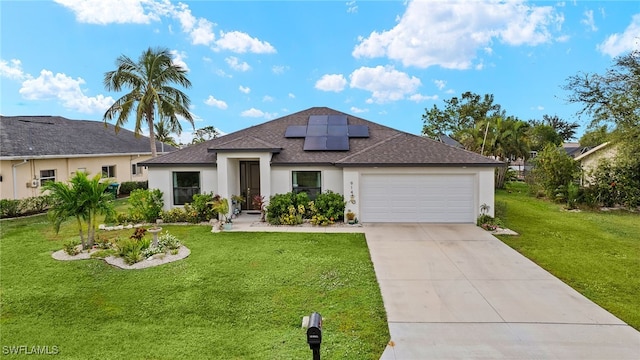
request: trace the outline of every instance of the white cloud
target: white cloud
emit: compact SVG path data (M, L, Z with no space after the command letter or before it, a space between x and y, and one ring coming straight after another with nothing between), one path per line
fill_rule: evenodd
M90 97L84 94L80 86L86 82L81 78L74 79L64 74L58 73L54 75L50 70L42 70L39 77L35 78L31 77L24 81L19 92L25 99L32 100L46 100L55 99L60 100L65 108L84 113L88 113L103 112L114 103L114 99L110 97L106 97L102 95L98 95L94 97Z
M224 101L216 99L214 96L210 95L204 102L206 104L210 106L213 106L223 110L227 109L228 107L227 103Z
M249 87L239 86L239 90L243 93L245 94L249 94L251 90Z
M272 72L279 75L282 74L289 69L289 66L273 66L272 68Z
M252 37L245 33L237 31L226 32L220 31L220 38L216 42L217 48L214 50L227 50L238 53L243 53L248 52L261 54L268 53L276 53L275 48L269 43Z
M405 12L395 27L390 30L380 32L374 31L366 38L362 38L359 44L353 49L352 55L357 58L389 57L389 59L401 61L404 66L414 66L422 68L438 65L444 68L459 69L467 69L471 67L478 50L486 47L496 40L511 45L535 45L553 41L551 31L560 27L565 18L557 14L552 6L530 6L521 1L498 2L426 1L413 1L408 4Z
M267 119L272 119L276 117L277 115L276 113L272 113L264 112L261 110L253 108L250 108L250 109L243 111L241 114L242 117L248 117L259 118L263 117Z
M350 76L350 87L366 90L372 92L372 98L367 100L367 103L384 103L403 99L405 95L414 93L421 84L421 80L415 77L411 77L406 73L395 70L393 66L378 66L374 68L366 67L362 67L354 71Z
M236 57L230 56L225 59L225 62L233 69L237 71L245 72L251 69L251 67L248 63L244 62L240 62L240 60Z
M418 94L414 94L410 96L409 95L409 100L417 102L421 102L429 100L436 100L438 99L438 95L426 95Z
M439 90L441 90L445 88L446 86L446 81L442 80L434 80L434 83Z
M55 0L55 2L68 8L75 13L77 21L83 23L98 24L103 25L113 23L130 23L147 24L153 21L159 20L157 14L151 9L144 7L150 2L137 0L122 0L118 1L117 6L108 1L100 0L85 0L81 1L73 0Z
M369 111L369 109L363 109L355 107L351 107L350 110L351 112L356 113L364 113Z
M640 49L640 42L639 38L640 30L640 13L634 15L631 22L622 34L616 33L611 35L603 42L597 46L597 49L604 54L614 57L635 49Z
M184 51L179 52L176 50L172 50L169 52L173 55L172 63L181 67L187 71L191 71L184 60L188 57Z
M268 95L265 95L262 100L264 102L273 102L274 100L274 98Z
M345 78L342 74L325 74L315 83L315 88L319 90L326 91L341 92L344 88L346 86L347 82Z
M529 108L532 110L543 111L544 109L544 107L540 105L537 106Z
M288 96L289 98L294 99L296 97L295 94L291 93L289 93Z
M357 13L358 9L358 7L355 0L353 0L345 3L345 4L347 7L347 13Z
M585 19L584 17L580 22L590 28L591 31L597 31L598 29L595 24L593 13L593 10L588 10L584 12Z
M12 80L22 80L28 77L28 74L25 74L22 69L21 61L17 59L13 59L8 62L5 60L0 60L0 77L4 77L8 78Z

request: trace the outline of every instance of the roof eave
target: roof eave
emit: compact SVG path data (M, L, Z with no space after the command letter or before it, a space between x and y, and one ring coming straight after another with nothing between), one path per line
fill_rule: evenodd
M282 148L245 148L231 149L221 148L223 149L217 148L208 148L207 151L209 153L219 153L242 152L261 152L280 153L282 150Z
M152 163L140 162L142 163L138 163L138 165L149 167L149 168L154 167L190 167L194 166L205 167L217 167L217 165L218 164L209 162L205 163L187 163L183 162L177 163Z
M507 165L501 162L499 163L338 163L334 166L341 167L463 167L461 168L470 167L487 167L489 168L504 167Z

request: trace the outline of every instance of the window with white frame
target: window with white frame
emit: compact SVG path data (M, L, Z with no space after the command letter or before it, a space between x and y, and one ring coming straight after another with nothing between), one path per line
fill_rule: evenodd
M313 200L315 199L317 195L321 193L321 171L292 171L292 188L294 193L306 192L310 199Z
M54 169L50 170L40 170L40 186L44 185L48 182L55 182L56 180L56 171L57 170Z
M110 165L112 166L102 166L102 177L105 178L115 178L116 176L116 171L115 173L116 166L114 165Z

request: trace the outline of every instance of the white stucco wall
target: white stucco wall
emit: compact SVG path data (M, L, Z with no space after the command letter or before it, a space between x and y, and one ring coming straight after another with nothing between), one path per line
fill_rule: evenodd
M207 193L212 192L216 194L218 193L218 184L217 169L214 167L173 167L169 168L159 167L150 167L148 171L149 189L160 189L163 193L164 205L164 209L168 210L174 207L181 207L178 205L173 205L173 172L200 172L200 179L201 193Z

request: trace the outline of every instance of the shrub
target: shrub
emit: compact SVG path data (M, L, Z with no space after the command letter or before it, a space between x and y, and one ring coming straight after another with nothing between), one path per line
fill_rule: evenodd
M80 249L79 251L78 246L81 243L77 240L71 240L69 241L64 243L63 245L63 249L68 255L73 256L74 256L80 253Z
M128 202L130 206L129 210L129 214L132 219L141 219L150 223L154 223L159 218L163 208L164 203L163 200L163 192L157 189L149 190L137 189L131 192Z
M135 229L133 234L130 237L130 239L133 239L139 241L144 237L147 231L147 230L141 227Z
M101 249L110 249L111 247L111 241L107 238L106 237L101 235L97 235L95 243L96 246Z
M189 217L185 209L181 208L174 208L167 211L162 211L161 217L165 223L175 223L190 222Z
M120 184L119 191L121 195L129 195L132 191L137 189L141 189L145 190L148 189L148 181L142 181L136 182L130 181L132 182L123 182Z
M158 238L158 246L163 249L170 249L168 250L178 249L181 245L179 239L175 236L166 231L165 233L161 234Z
M292 192L284 194L277 194L271 197L269 203L266 207L266 218L269 223L276 225L282 224L282 220L286 218L290 215L290 206L297 210L298 204L307 205L309 200L308 197L305 193L296 194Z
M142 254L144 243L133 239L123 238L123 239L117 239L115 251L117 252L118 256L122 257L125 262L130 265L140 261L144 259Z
M345 207L346 203L344 199L343 195L328 190L324 193L318 194L314 202L318 214L326 217L334 221L342 220L344 216Z
M537 185L545 191L545 195L550 199L557 198L557 194L566 199L567 195L567 190L566 185L577 180L580 173L580 165L563 150L558 148L551 143L544 148L533 161L535 165L533 172L534 180Z
M217 213L214 210L212 204L219 200L221 196L210 193L204 193L202 194L195 194L192 201L189 205L191 210L195 211L195 222L205 222L217 217Z
M19 212L19 208L20 200L6 199L2 199L0 202L0 218L9 218L18 216Z

